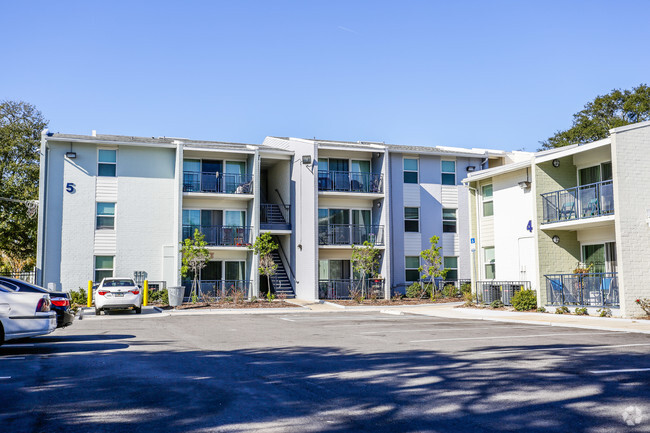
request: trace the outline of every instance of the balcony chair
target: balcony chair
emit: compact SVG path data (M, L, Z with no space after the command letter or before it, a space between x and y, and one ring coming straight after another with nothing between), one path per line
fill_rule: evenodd
M613 277L604 277L601 281L601 285L600 287L603 298L602 305L613 305L618 304L617 290L616 290Z
M236 194L247 194L251 193L252 189L252 179L251 181L238 185L235 191Z
M572 202L564 202L559 211L560 215L560 220L564 219L566 220L576 218L575 201L570 201Z
M549 279L551 287L551 296L550 303L553 305L560 304L558 305L563 305L563 287L562 283L560 279Z

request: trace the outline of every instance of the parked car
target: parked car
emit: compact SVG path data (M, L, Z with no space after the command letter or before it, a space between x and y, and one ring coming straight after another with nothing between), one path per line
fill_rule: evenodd
M140 314L142 306L142 294L139 286L135 283L133 279L127 278L104 278L96 290L94 298L95 310L96 315L100 315L102 311L125 309L131 309L135 310L136 314Z
M55 312L50 310L51 302L49 294L39 293L41 292L14 291L4 283L0 281L0 344L13 339L29 337L48 334L56 329L56 316Z
M57 328L68 326L72 324L74 319L74 314L70 309L70 295L66 292L51 292L44 288L21 280L7 277L0 277L0 284L16 292L26 292L45 293L50 295L51 305L51 310L56 313L57 321Z

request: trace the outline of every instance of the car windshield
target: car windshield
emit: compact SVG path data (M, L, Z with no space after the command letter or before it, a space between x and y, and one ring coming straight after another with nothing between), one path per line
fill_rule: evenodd
M117 280L105 280L102 284L103 287L122 287L135 286L135 284L133 280L127 279L119 279Z
M26 282L14 279L6 278L0 278L0 283L14 291L25 292L31 292L50 293L46 289Z

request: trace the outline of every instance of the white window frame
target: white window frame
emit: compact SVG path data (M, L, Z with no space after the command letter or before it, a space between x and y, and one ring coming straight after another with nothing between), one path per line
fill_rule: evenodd
M457 185L457 161L455 160L450 160L444 159L446 160L441 160L441 167L440 165L441 171L441 185L448 186L453 186ZM454 170L453 174L454 176L454 180L453 184L449 185L448 184L444 184L442 179L442 175L447 174L452 174L452 172L449 172L443 171L442 167L444 162L452 162L454 165Z
M117 202L96 202L95 211L95 230L102 230L100 231L109 230L115 230L115 224L117 212ZM113 215L99 215L98 210L98 205L101 204L112 204L114 205L113 209L114 211ZM109 227L100 228L98 222L100 217L105 218L113 217L113 227L109 228Z
M404 184L411 184L415 185L420 183L419 168L420 166L418 157L408 156L403 156L402 159L403 176L402 179ZM404 181L404 173L408 173L407 172L411 173L415 172L416 174L416 182L414 183L408 183ZM417 169L415 171L413 170L407 170L405 167L405 160L415 160L417 165Z
M97 177L117 177L117 167L119 155L118 148L98 147L100 148L97 148L96 158L97 164ZM115 161L114 163L110 162L100 162L99 160L99 156L100 150L109 151L115 151ZM99 174L99 169L100 165L114 165L115 167L115 176L104 176Z
M494 216L494 184L492 183L488 183L490 184L481 185L481 216L484 218L489 218ZM485 208L484 204L491 202L492 204L492 214L490 215L485 215ZM484 195L484 188L488 187L488 186L492 187L492 194L489 198Z
M494 246L486 246L488 247L483 247L483 270L484 276L486 280L488 279L487 274L487 266L494 266L493 271L494 277L490 280L492 281L496 280L496 251ZM488 263L486 259L486 253L485 255L487 249L492 249L494 252L494 263Z
M405 282L413 282L420 281L420 275L419 268L421 265L421 257L419 256L405 256L404 259L404 265L405 275L404 273ZM418 259L418 268L413 268L407 267L407 258L411 258L413 257L417 257ZM415 269L418 273L418 279L414 280L409 280L406 275L407 275L407 271L411 271Z
M99 283L102 281L95 281L97 276L97 271L111 271L111 276L109 277L103 277L106 278L111 278L114 276L115 262L115 255L96 255L92 258L94 258L93 263L93 280L95 283ZM97 257L111 257L112 259L112 268L108 269L109 268L99 268L99 269L96 267L97 263Z

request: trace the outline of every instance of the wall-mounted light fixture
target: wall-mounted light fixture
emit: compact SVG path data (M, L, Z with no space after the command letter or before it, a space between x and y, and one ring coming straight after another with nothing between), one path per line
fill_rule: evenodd
M306 165L310 164L312 163L312 159L311 155L303 155L302 158L302 163Z
M466 169L467 172L474 172L475 170L475 166L467 166Z
M529 181L522 181L517 184L523 189L527 189L531 187L531 182Z
M69 151L71 152L65 152L65 157L69 159L75 159L76 157L76 152Z
M560 241L560 237L558 235L554 235L552 238L552 241L556 244L558 244Z
M379 201L377 201L376 206L378 208L382 207L381 206L381 202Z
M560 165L560 160L558 159L554 159L552 162L553 167L558 168Z

